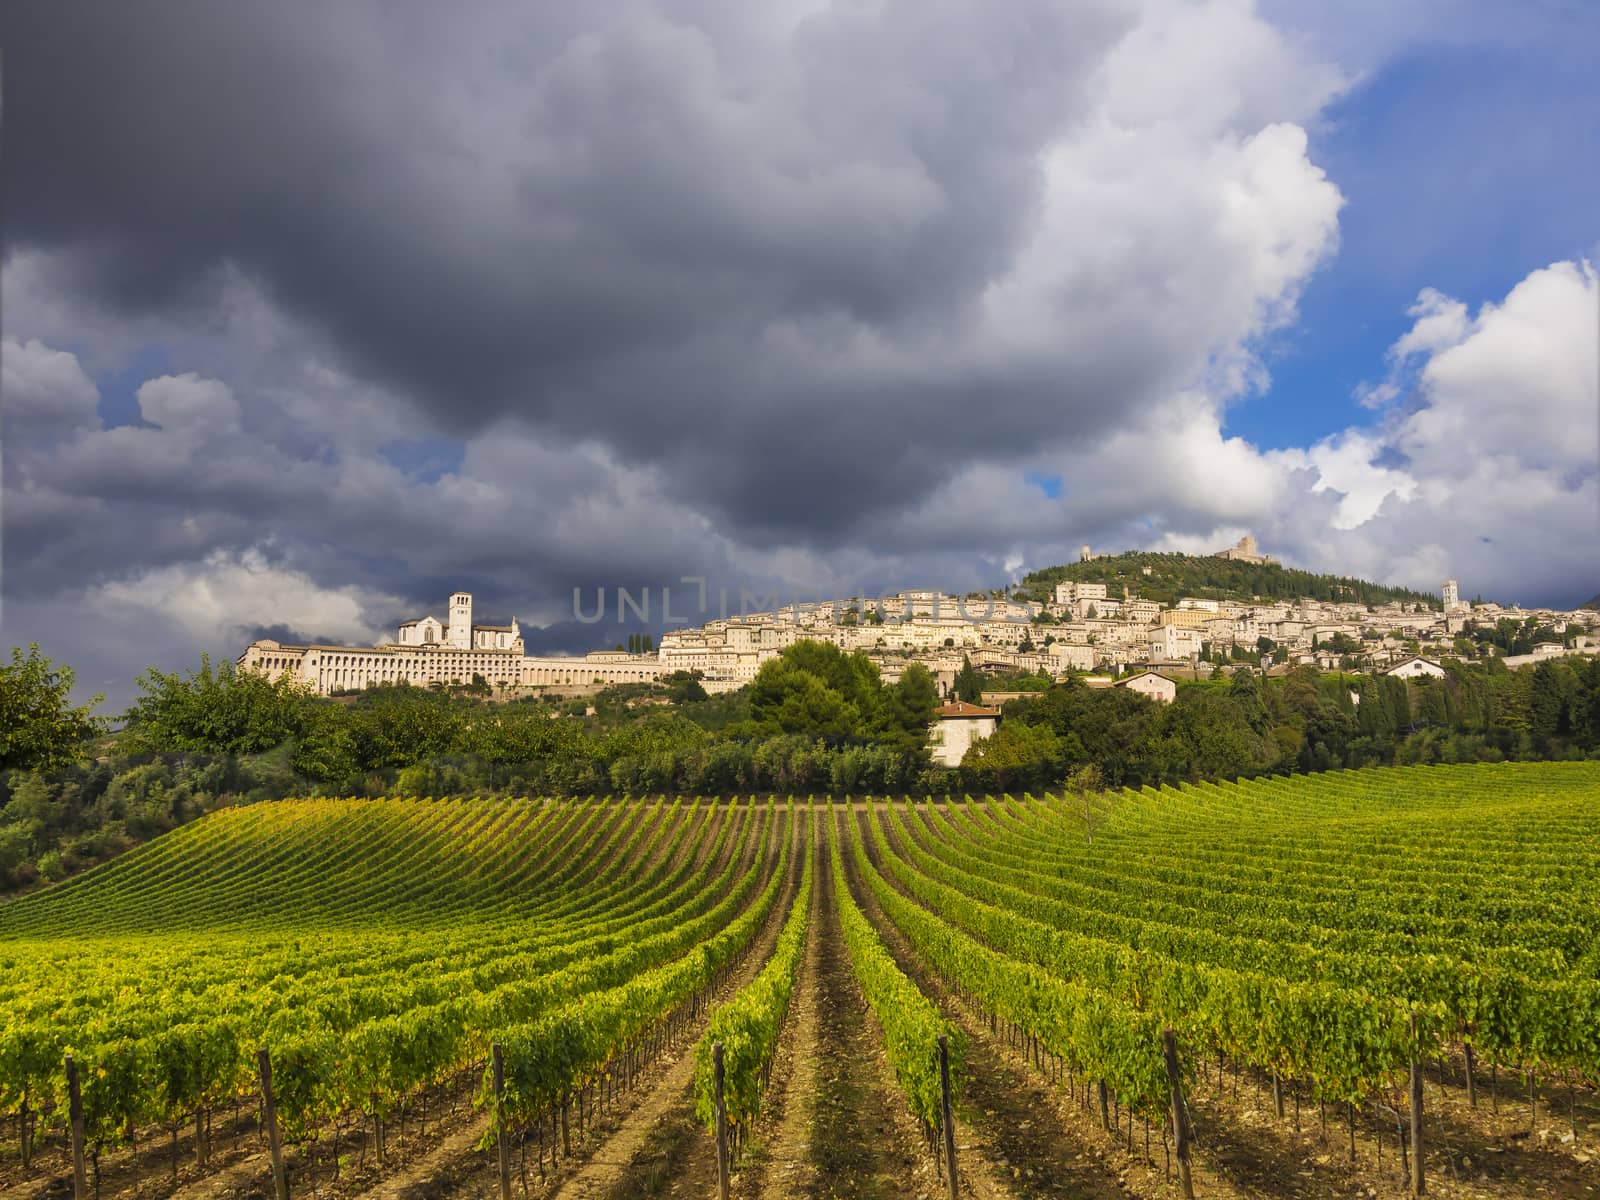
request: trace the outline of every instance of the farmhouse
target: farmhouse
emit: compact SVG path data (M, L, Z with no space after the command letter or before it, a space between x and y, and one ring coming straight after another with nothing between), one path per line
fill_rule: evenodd
M1446 677L1446 672L1439 664L1419 656L1412 656L1389 668L1384 674L1404 678L1414 678L1424 676L1436 678Z
M1117 682L1115 686L1124 687L1143 695L1158 703L1170 703L1176 696L1177 682L1154 671L1145 671Z
M1001 714L998 709L979 706L962 701L953 701L935 710L935 719L930 734L930 744L934 760L945 766L958 766L970 745L996 732Z

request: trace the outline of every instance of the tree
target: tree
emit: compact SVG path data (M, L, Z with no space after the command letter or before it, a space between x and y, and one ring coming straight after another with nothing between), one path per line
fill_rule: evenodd
M1088 764L1073 769L1066 782L1067 789L1077 795L1082 803L1087 840L1092 846L1094 829L1098 823L1094 809L1095 796L1103 790L1103 776L1097 764Z
M806 640L796 642L762 665L749 689L751 719L757 731L764 734L798 734L835 739L867 735L875 728L883 700L881 681L877 669L863 652L848 656L833 644Z
M14 646L9 664L0 664L0 769L50 770L66 766L82 756L84 742L104 731L105 722L91 713L104 697L98 694L79 707L68 702L75 678L71 667L57 666L40 652L37 644L30 644L27 653Z
M208 655L203 655L199 671L165 673L151 667L137 682L143 694L126 714L129 746L138 752L169 751L192 753L250 754L264 752L303 732L309 720L312 691L285 674L273 679L258 670L240 670L226 660L214 671ZM384 692L409 690L384 688Z
M698 670L673 672L661 678L660 682L669 688L670 699L674 704L695 703L707 700L709 695L701 683L704 674Z
M1016 786L1030 786L1049 778L1061 750L1060 741L1048 726L1007 721L994 734L973 743L965 753L961 765L978 782L978 786L1006 790Z
M1567 706L1567 699L1561 678L1554 663L1546 661L1538 663L1532 673L1528 699L1528 730L1539 746L1545 747L1562 733Z
M777 704L770 709L770 719L780 732L843 740L856 732L860 713L841 694L810 673L797 670L789 673Z
M1265 733L1272 723L1272 718L1267 712L1267 704L1261 697L1261 685L1254 671L1247 668L1235 671L1234 676L1227 686L1227 694L1245 717L1245 722L1257 733Z
M878 739L879 743L892 750L919 755L926 753L928 730L938 703L937 686L931 673L921 663L910 663L904 670L899 681L890 690Z
M1571 708L1571 721L1576 739L1583 748L1590 750L1600 749L1600 658L1590 660L1576 672Z
M969 656L964 655L961 668L954 678L952 689L957 699L968 703L977 704L982 703L983 681L981 676L973 666Z

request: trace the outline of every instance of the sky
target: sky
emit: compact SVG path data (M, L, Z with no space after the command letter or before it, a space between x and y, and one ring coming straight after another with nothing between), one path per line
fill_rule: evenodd
M221 5L195 0L130 0L111 9L19 0L2 9L0 628L8 644L37 643L120 710L141 671L236 656L254 636L370 644L467 588L482 620L520 619L532 650L584 650L622 639L615 589L673 593L674 616L702 620L697 594L814 599L905 587L988 588L1093 548L1216 551L1248 531L1285 563L1434 590L1449 575L1467 595L1565 607L1600 593L1600 91L1581 56L1600 41L1600 7L1585 0L1349 0L971 0L596 0L580 5L386 3ZM574 620L573 591L611 596L601 625Z

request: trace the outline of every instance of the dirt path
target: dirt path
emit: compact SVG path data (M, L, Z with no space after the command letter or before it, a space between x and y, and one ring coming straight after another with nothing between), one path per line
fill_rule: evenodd
M419 1200L458 1188L475 1174L483 1175L486 1181L492 1156L475 1152L477 1145L489 1127L491 1117L487 1111L475 1111L463 1125L448 1134L401 1171L363 1194L369 1200Z
M673 1181L697 1142L710 1146L710 1142L693 1118L691 1094L694 1069L694 1049L703 1024L699 1023L668 1056L665 1071L628 1114L610 1130L603 1130L592 1154L553 1193L554 1200L598 1200L602 1197L654 1195L658 1183ZM714 1156L711 1165L714 1178Z
M656 1078L643 1089L636 1089L633 1105L614 1109L609 1119L597 1127L586 1156L575 1162L575 1171L551 1182L553 1200L599 1200L603 1197L631 1198L661 1195L687 1187L686 1195L702 1194L708 1180L714 1192L715 1160L713 1143L694 1118L692 1091L694 1068L693 1052L711 1008L710 1004L656 1066ZM789 877L766 924L748 952L713 997L713 1003L724 1002L753 978L771 955L799 883L801 829L796 826Z
M1407 1196L1395 1123L1405 1107L1398 1095L1390 1096L1383 1114L1366 1105L1356 1113L1355 1160L1351 1160L1350 1116L1343 1105L1328 1105L1325 1131L1319 1106L1293 1084L1285 1084L1285 1116L1277 1117L1266 1080L1230 1065L1219 1074L1214 1061L1200 1064L1191 1102L1201 1136L1202 1160L1248 1196L1291 1196L1314 1200L1332 1200L1357 1190L1381 1197ZM1481 1094L1479 1109L1469 1108L1465 1088L1441 1087L1435 1071L1425 1089L1424 1129L1428 1195L1447 1197L1499 1198L1535 1195L1567 1200L1585 1200L1600 1193L1600 1170L1593 1132L1580 1115L1574 1132L1568 1109L1532 1128L1525 1093L1515 1109L1503 1102L1498 1116ZM1302 1101L1297 1128L1293 1099L1298 1092Z
M767 1195L825 1200L903 1200L937 1192L937 1180L931 1160L925 1153L887 1063L881 1031L872 1017L852 973L838 917L830 863L820 857L816 880L821 916L814 929L817 954L813 996L815 1028L808 1040L795 1039L797 1061L786 1104L793 1107L777 1137ZM805 1153L797 1162L794 1157L800 1125L805 1131Z
M752 1138L735 1177L735 1194L742 1200L778 1200L798 1194L798 1182L808 1170L812 1126L816 1118L817 1072L821 999L821 949L824 937L821 877L827 861L822 853L823 833L819 822L812 853L818 854L806 948L785 1028L781 1035L763 1111L752 1132Z
M101 1197L174 1198L207 1197L221 1193L211 1190L213 1181L226 1179L228 1192L245 1185L258 1165L264 1179L268 1173L254 1120L243 1112L235 1120L227 1108L215 1112L206 1167L198 1166L194 1151L193 1123L186 1122L180 1129L178 1175L173 1175L170 1135L145 1129L135 1151L123 1147L101 1157L100 1192ZM70 1200L72 1189L69 1152L54 1139L35 1156L32 1176L0 1188L0 1200ZM93 1189L92 1166L86 1176Z

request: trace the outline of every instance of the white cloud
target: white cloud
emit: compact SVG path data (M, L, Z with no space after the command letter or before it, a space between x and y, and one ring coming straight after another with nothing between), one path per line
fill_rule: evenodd
M372 644L387 633L387 620L406 609L403 601L353 585L333 588L322 586L302 572L274 565L260 549L253 548L237 553L217 551L196 562L179 563L94 587L86 594L86 607L102 619L135 626L154 621L180 633L196 645L242 647L242 639L254 629L277 625L354 644Z
M1402 361L1415 354L1436 352L1459 343L1469 332L1471 321L1467 305L1444 295L1431 287L1424 290L1407 314L1417 319L1412 329L1395 342L1390 351L1391 360Z
M144 382L138 390L137 397L143 419L170 433L180 433L199 439L235 432L239 429L241 410L229 387L215 379L204 379L194 372L178 376L164 376Z
M1290 468L1303 467L1316 472L1316 480L1311 489L1313 493L1333 492L1341 497L1333 522L1334 529L1346 530L1355 528L1374 518L1390 494L1409 501L1416 493L1417 481L1403 470L1379 465L1374 460L1380 457L1384 448L1381 438L1370 431L1352 429L1321 441L1307 451L1289 451L1270 456Z
M1500 305L1488 304L1454 338L1435 347L1421 372L1419 390L1426 406L1409 418L1395 441L1428 474L1458 475L1473 457L1512 456L1527 469L1571 470L1595 467L1597 344L1600 340L1595 269L1590 263L1561 262L1534 272L1518 284Z
M99 390L74 354L47 346L35 337L22 342L8 337L0 343L0 400L6 435L42 436L98 426Z
M1467 590L1505 599L1581 602L1600 587L1595 565L1600 563L1600 286L1592 263L1562 262L1530 272L1501 302L1483 304L1474 317L1463 302L1426 290L1411 311L1416 323L1390 350L1391 360L1413 359L1416 369L1394 387L1413 389L1405 404L1373 429L1350 429L1307 450L1263 456L1284 470L1307 472L1307 492L1258 519L1287 555L1324 570L1353 570L1432 589L1445 574L1458 576ZM1306 500L1324 491L1342 497L1331 520Z

